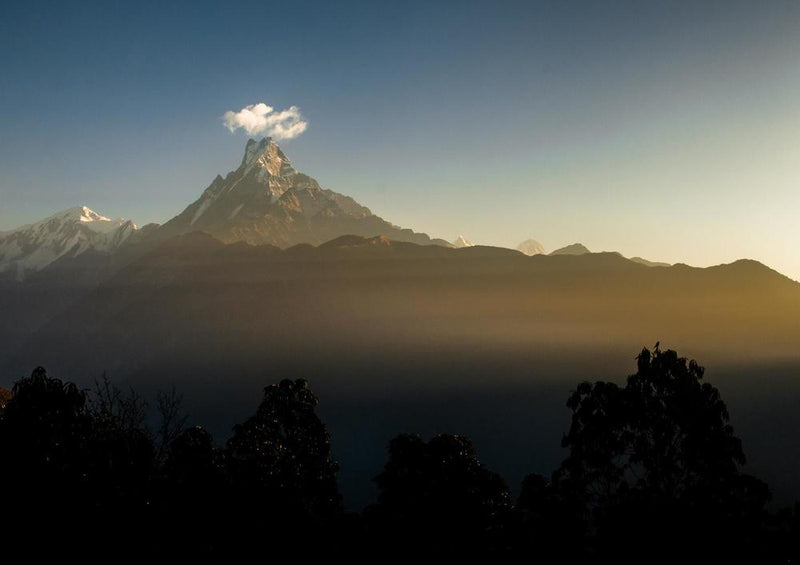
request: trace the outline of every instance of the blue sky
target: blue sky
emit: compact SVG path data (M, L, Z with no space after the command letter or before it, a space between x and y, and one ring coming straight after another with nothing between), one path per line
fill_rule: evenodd
M281 144L298 169L315 177L324 187L348 194L392 222L452 240L460 233L478 243L512 246L532 236L550 250L579 240L590 248L704 266L750 256L800 280L800 1L719 2L278 2L81 2L2 2L0 19L0 231L75 205L86 205L106 215L128 217L140 223L166 221L195 199L218 173L224 174L238 165L247 136L223 128L222 113L262 101L280 110L296 104L310 124L306 133Z

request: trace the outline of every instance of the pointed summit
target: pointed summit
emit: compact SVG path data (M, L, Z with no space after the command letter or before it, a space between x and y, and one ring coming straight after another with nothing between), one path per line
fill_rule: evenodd
M301 243L319 244L342 235L357 235L363 237L386 235L395 240L426 244L432 243L428 236L395 226L376 216L368 209L346 196L320 187L316 180L295 170L289 159L274 140L268 137L260 140L248 139L240 166L224 178L217 176L199 198L161 228L161 234L167 236L194 231L204 231L226 242L243 241L252 244L268 244L285 247ZM436 241L441 245L450 246L446 241Z
M463 235L459 235L452 243L452 246L456 248L472 247L474 245L470 240L466 239Z
M245 166L253 161L258 155L263 153L272 141L270 137L261 139L259 142L252 138L248 139L245 149L245 153L240 166Z
M272 138L267 137L257 141L252 138L248 140L240 167L248 167L254 164L259 164L270 169L271 174L280 176L282 167L287 166L293 171L290 165L290 161L277 144Z
M56 226L77 224L96 232L105 233L113 230L127 223L131 223L136 230L137 226L128 220L121 218L114 220L95 212L86 206L75 206L51 215L33 224L25 225L5 233L6 235L27 230L41 231L46 225L49 230Z
M130 221L123 218L112 219L95 212L86 206L76 206L55 214L39 222L40 223L49 221L55 219L65 222L78 222L93 231L98 232L105 233L116 229ZM139 228L131 222L134 230Z
M85 206L76 206L53 215L49 218L60 217L66 219L71 219L86 223L98 221L100 222L107 221L111 221L111 220L97 213Z
M289 159L272 139L268 137L257 142L252 138L248 140L240 166L236 173L241 172L243 176L252 175L257 183L268 187L270 195L276 199L280 197L290 185L291 178L298 173L291 166Z

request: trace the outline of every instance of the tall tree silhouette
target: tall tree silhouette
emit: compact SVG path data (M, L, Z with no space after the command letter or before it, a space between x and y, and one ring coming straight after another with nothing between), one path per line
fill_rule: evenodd
M560 491L582 502L587 516L599 533L598 541L618 550L621 544L647 546L667 543L657 557L666 558L674 551L683 550L690 545L706 548L716 556L743 541L742 534L753 531L769 495L764 483L740 472L745 459L740 440L733 433L727 409L717 389L703 380L704 369L695 362L680 358L675 351L643 350L637 358L637 373L629 377L624 387L604 382L582 383L569 399L568 406L573 412L571 427L561 443L571 451L555 476Z
M80 500L84 494L80 491L85 484L86 463L89 454L86 440L91 434L92 422L86 408L86 395L73 384L49 377L43 367L37 367L28 378L21 379L13 386L13 397L8 400L0 425L0 443L3 447L4 460L0 470L3 476L3 484L17 486L9 491L15 502L25 503L17 497L23 497L31 503L47 505L69 504L68 499Z
M303 378L293 381L287 379L264 389L264 397L255 415L236 427L226 446L226 462L232 489L231 497L241 509L261 522L269 524L273 531L284 530L294 523L308 524L324 521L341 510L341 499L336 481L338 465L331 457L330 437L314 410L319 401Z
M17 382L0 420L0 443L3 447L3 460L0 466L0 480L5 485L13 485L4 501L4 515L14 517L15 534L21 539L35 534L36 529L29 527L45 517L58 527L47 533L54 545L65 553L77 549L74 544L62 547L57 542L64 542L74 535L91 529L97 541L95 547L113 547L130 525L141 521L146 504L146 494L152 462L152 442L142 430L121 428L113 418L104 418L90 410L85 393L71 383L50 377L42 367L37 367L30 376Z

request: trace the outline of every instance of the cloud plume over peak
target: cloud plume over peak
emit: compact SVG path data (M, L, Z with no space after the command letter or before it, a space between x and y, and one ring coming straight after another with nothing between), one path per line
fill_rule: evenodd
M232 132L242 128L248 135L262 136L268 136L278 140L295 138L307 129L308 122L304 120L297 106L290 106L287 110L277 111L272 107L260 101L260 103L249 105L237 112L227 111L222 117L224 125Z

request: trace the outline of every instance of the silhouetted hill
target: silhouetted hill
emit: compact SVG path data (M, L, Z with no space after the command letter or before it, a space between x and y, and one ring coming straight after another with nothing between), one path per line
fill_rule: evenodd
M587 254L591 253L590 250L583 245L579 243L576 243L560 248L551 252L550 255L580 255Z

